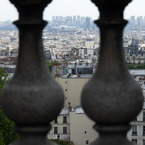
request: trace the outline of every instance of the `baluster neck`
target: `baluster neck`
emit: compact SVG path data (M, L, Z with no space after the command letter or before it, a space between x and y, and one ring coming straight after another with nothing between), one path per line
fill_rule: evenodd
M96 23L99 27L100 29L100 34L101 40L99 57L98 64L98 70L95 76L101 75L100 71L101 72L104 71L103 76L104 76L106 71L106 75L114 74L116 77L121 74L120 73L120 72L125 73L127 72L127 69L125 65L123 64L125 63L124 58L124 52L122 48L122 33L123 29L127 22L127 21L124 20L120 21L121 20L113 21L103 20L100 20L96 21ZM107 62L106 60L107 57Z
M20 41L19 47L20 45L19 53L18 62L16 71L15 76L17 76L17 72L20 73L21 71L21 78L24 75L28 77L34 78L39 76L41 77L45 75L48 76L48 70L45 65L45 58L43 50L42 39L42 30L47 23L44 21L39 22L41 23L35 23L35 22L30 24L29 22L23 23L22 23L19 21L15 22L15 23L19 29ZM39 69L37 72L36 70L39 68ZM25 73L26 72L28 73Z

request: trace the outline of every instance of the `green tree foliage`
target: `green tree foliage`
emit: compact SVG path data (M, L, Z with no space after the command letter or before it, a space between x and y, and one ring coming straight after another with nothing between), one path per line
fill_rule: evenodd
M135 65L137 66L129 64L128 65L128 69L145 69L145 64Z
M3 112L1 108L0 109L0 124L1 122L0 127L0 145L7 145L16 140L18 136L14 130L13 127L14 127L14 123L7 118L7 117Z
M59 62L55 61L47 61L47 64L50 71L52 70L52 68L55 64L59 64Z
M138 65L137 64L136 69L145 69L145 64L141 64L143 65Z
M128 69L134 69L134 65L128 64L127 67L128 65Z
M52 139L50 140L58 144L59 145L73 145L73 144L67 141L65 141L57 139Z
M0 68L0 95L2 90L2 89L4 85L8 82L8 78L9 76L6 70L6 68Z
M16 132L14 131L13 126L14 128L14 123L8 119L6 115L4 113L0 105L0 145L7 145L16 140L18 136ZM3 86L7 83L9 79L8 78L9 76L6 70L6 68L2 68L1 70L0 68L0 96L1 94L1 93Z

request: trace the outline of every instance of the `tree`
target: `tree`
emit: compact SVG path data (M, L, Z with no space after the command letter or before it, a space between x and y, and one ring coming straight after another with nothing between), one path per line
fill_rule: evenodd
M8 82L9 74L7 72L6 68L0 68L0 94L1 94L2 89L4 85Z
M50 71L52 70L52 68L55 64L59 64L59 62L55 61L47 61L47 64Z
M8 118L4 113L0 105L0 145L7 145L16 140L18 137L17 133L15 132L13 128L14 128L14 123L8 119ZM9 80L9 75L6 70L6 68L0 68L0 94L1 96L1 92L3 87Z
M0 124L1 122L0 127L0 145L7 145L16 140L18 136L14 130L13 127L14 127L14 123L7 118L7 117L3 112L1 108L0 109Z
M130 64L126 65L128 66L128 69L135 69L135 66Z

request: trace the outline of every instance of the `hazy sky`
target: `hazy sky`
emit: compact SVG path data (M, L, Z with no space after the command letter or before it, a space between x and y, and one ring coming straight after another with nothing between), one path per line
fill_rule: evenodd
M45 20L49 20L53 17L51 16L71 16L76 15L85 16L89 16L93 18L93 19L97 19L99 15L98 9L92 4L90 0L53 0L53 2L45 9L44 14L44 18ZM18 18L18 14L15 7L8 1L10 0L0 0L0 21L9 20L17 20ZM145 0L134 0L126 7L125 11L124 16L126 19L133 15L138 16L145 16ZM116 1L117 3L117 0Z

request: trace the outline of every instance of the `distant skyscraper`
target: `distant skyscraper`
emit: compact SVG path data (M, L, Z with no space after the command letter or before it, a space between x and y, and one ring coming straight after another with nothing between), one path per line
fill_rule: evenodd
M143 18L144 17L141 16L137 17L137 21L138 25L142 25L143 23Z
M62 22L63 22L63 17L61 16L59 16L59 21Z
M77 19L76 21L76 16L73 16L73 24L77 24L76 23Z
M81 25L84 26L86 21L86 17L81 17Z
M144 24L144 20L143 16L140 16L140 22L142 26Z
M55 20L55 16L52 16L52 22L54 23L56 19Z
M77 19L77 21L80 22L80 16L78 14Z
M56 21L60 20L59 19L58 15L57 17L56 15Z
M90 29L91 26L90 17L86 17L85 27L86 29Z
M67 25L71 25L72 23L72 16L67 16L66 19L66 23Z
M135 16L131 16L130 18L130 22L133 24L135 24Z

